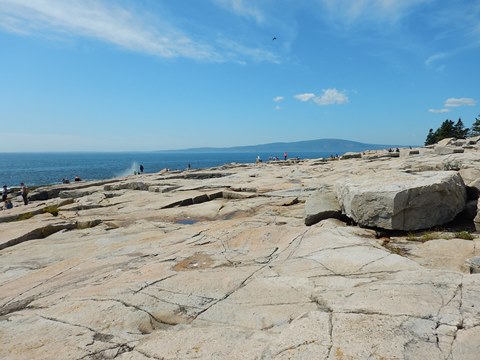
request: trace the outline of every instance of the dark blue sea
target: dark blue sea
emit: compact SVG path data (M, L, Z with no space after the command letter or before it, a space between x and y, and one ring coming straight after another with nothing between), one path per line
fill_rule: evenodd
M139 170L140 165L144 166L144 173L154 173L166 168L173 170L184 170L190 165L192 169L208 168L230 163L254 163L258 154L265 161L271 156L283 157L283 153L209 153L155 152L92 153L86 152L70 153L0 153L0 186L17 187L22 181L28 186L34 186L61 183L63 178L68 178L71 182L77 175L83 180L100 180L129 175ZM335 154L320 152L309 152L307 153L289 153L289 157L310 158L328 157Z

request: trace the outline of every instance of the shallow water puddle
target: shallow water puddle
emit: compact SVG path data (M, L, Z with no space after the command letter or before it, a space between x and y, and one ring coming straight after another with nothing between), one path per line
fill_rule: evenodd
M195 219L185 218L183 219L179 219L175 220L175 223L179 224L183 224L188 225L194 224L200 220Z

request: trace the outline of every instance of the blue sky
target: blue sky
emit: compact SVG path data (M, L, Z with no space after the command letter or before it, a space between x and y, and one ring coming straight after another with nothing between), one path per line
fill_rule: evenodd
M54 0L0 0L0 125L2 129L1 151L131 151L178 149L207 146L222 147L331 138L340 138L368 143L409 145L422 144L430 128L437 129L445 119L462 120L468 128L480 113L480 1L468 0Z

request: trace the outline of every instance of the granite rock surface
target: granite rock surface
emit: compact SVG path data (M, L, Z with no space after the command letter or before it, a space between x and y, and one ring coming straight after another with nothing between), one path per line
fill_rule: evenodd
M305 225L305 202L320 191L331 194L337 181L356 178L408 172L451 171L455 176L480 170L480 153L476 149L442 155L423 148L411 155L410 149L400 149L399 157L389 157L387 152L371 152L341 160L312 159L293 162L284 161L246 165L231 164L211 169L137 175L113 180L37 189L42 195L25 207L17 200L13 209L0 211L0 358L5 359L416 359L477 359L480 352L480 274L471 270L480 255L480 241L472 223L449 224L428 232L385 232L359 226L353 221L325 218L309 227Z

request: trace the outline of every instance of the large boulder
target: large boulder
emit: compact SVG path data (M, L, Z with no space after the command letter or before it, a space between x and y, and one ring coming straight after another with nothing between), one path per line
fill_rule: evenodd
M335 189L337 197L344 213L355 221L361 226L378 227L386 229L411 231L428 228L445 224L452 220L466 207L466 191L464 183L458 173L447 171L430 171L419 173L394 173L388 172L355 178L347 178L336 182Z
M478 186L480 183L480 169L472 168L459 168L459 173L464 181L465 184L469 186L473 183Z
M450 146L435 146L435 154L442 155L456 154L460 153L464 153L464 149L462 148Z
M340 206L334 192L332 191L322 191L320 190L315 192L306 200L305 207L305 212L304 221L307 226L309 226L329 218L339 218L342 214Z
M362 158L362 153L360 152L347 152L340 157L341 160L354 159L358 159Z
M456 140L457 139L452 137L450 138L445 138L437 142L436 146L445 146L453 144Z

